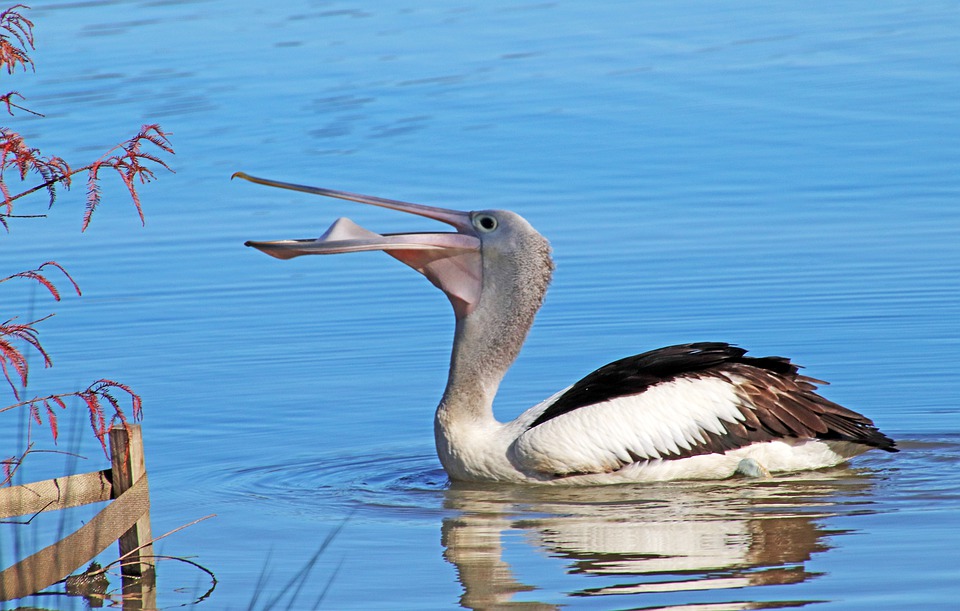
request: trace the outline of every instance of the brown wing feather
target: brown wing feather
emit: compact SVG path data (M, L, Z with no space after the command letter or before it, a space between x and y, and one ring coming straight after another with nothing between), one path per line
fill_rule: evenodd
M818 381L792 372L780 373L742 363L729 362L703 374L720 375L732 382L745 407L741 408L747 425L764 429L778 437L815 438L829 440L841 440L864 444L890 451L896 451L895 442L878 430L869 418L839 405L816 393Z

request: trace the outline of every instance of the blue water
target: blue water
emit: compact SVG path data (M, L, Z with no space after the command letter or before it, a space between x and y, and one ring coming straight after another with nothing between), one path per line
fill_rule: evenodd
M200 605L217 609L267 606L279 595L278 606L330 609L508 607L743 609L811 605L833 609L945 608L960 596L960 403L955 365L960 348L960 9L952 2L736 3L517 3L211 2L41 2L27 14L37 25L36 73L2 75L44 119L19 113L5 122L42 150L82 164L151 122L173 133L175 171L142 188L147 223L143 228L119 184L105 183L103 204L86 234L79 234L84 188L62 194L46 220L19 220L0 239L4 275L54 259L68 268L85 292L55 305L37 290L3 284L4 317L57 312L40 328L56 366L33 374L30 389L42 393L81 387L102 376L124 381L142 394L155 535L214 512L215 517L163 540L163 553L190 557L216 573L218 586ZM519 212L552 241L558 268L551 291L522 355L503 385L496 412L505 420L612 359L675 342L727 340L759 354L785 354L832 384L824 394L871 417L904 448L897 456L871 452L844 468L759 482L729 482L575 491L450 486L433 453L432 412L445 381L453 319L442 293L380 253L279 262L242 246L244 240L316 237L339 215L377 231L430 230L429 220L228 180L235 171L461 209L508 208ZM103 466L79 409L59 445L90 457L85 462L37 454L24 470L26 481ZM30 527L0 524L0 561L9 564L14 540L39 549L93 513L39 517ZM158 602L164 608L190 602L210 588L206 574L174 560L160 565ZM342 526L299 590L287 585L334 529ZM45 212L45 199L20 202L18 213ZM41 597L29 603L58 609L72 602Z

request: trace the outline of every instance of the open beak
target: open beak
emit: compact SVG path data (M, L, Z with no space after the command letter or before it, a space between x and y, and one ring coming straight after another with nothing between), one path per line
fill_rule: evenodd
M420 272L447 295L458 317L466 316L475 308L479 300L482 284L481 241L475 236L470 213L357 194L264 179L237 172L232 176L260 184L343 199L365 204L374 205L430 218L453 226L457 232L379 234L368 230L345 218L339 218L320 238L271 241L247 241L244 245L256 248L273 257L287 259L303 255L319 255L380 250Z

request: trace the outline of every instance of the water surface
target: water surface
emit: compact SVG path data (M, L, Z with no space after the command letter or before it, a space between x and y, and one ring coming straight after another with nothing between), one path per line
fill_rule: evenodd
M333 608L633 608L738 609L792 607L863 609L948 607L960 593L958 564L960 421L954 364L960 349L960 173L960 12L952 2L842 2L799 7L761 3L489 3L211 2L40 3L28 15L37 23L36 73L5 77L45 119L19 114L6 122L43 150L82 163L152 121L173 132L175 173L143 187L146 227L114 184L87 234L79 234L83 188L62 196L45 221L20 221L2 239L4 275L53 258L69 268L85 292L54 306L26 288L4 292L8 315L57 310L42 332L56 365L30 381L37 393L80 387L101 376L122 380L143 395L155 534L214 512L218 516L163 541L163 552L193 558L216 573L219 585L201 605L216 608L280 605ZM870 416L902 445L899 455L870 453L842 468L769 480L572 490L449 485L433 453L432 412L445 380L453 320L444 296L414 274L380 254L280 262L243 247L243 240L316 237L339 215L378 231L430 230L430 221L228 180L237 171L449 207L514 209L552 240L558 269L543 312L498 398L497 415L505 420L610 360L664 345L701 340L731 341L758 354L785 354L831 383L826 396ZM5 564L20 547L41 547L89 517L80 511L36 520L27 536L0 525L0 553ZM159 603L167 608L198 599L210 586L204 574L172 562L161 566ZM80 417L62 445L91 457L68 469L99 468L102 460ZM61 474L64 457L37 457L28 480ZM342 527L299 588L287 586L336 528ZM64 607L63 599L37 599L30 604ZM40 198L19 212L44 211Z

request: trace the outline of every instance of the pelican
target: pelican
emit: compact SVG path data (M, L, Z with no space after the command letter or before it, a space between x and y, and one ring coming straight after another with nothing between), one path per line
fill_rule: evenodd
M798 373L798 367L785 357L748 357L745 350L726 343L706 342L671 346L623 358L602 367L504 424L494 418L493 404L501 380L518 355L546 293L554 267L549 242L518 214L507 210L459 211L259 178L239 172L233 176L263 185L332 197L418 215L450 225L456 232L377 234L341 217L318 239L249 241L245 244L276 258L381 250L419 272L446 294L454 310L456 324L447 384L435 414L434 429L438 458L451 480L486 482L592 484L724 478L739 474L761 478L773 473L831 467L873 448L896 452L896 445L866 417L822 397L815 391L822 382Z

